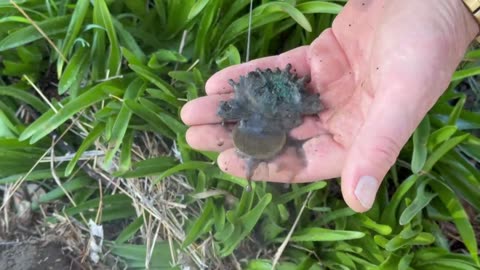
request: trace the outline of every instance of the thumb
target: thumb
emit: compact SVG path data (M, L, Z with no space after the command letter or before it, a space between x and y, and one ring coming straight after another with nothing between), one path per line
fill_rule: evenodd
M411 84L405 81L390 84L388 90L377 94L374 99L364 122L347 154L345 166L342 172L342 193L347 204L355 211L362 212L369 210L373 204L379 187L383 179L395 162L400 152L422 119L431 107L438 96L432 93L428 94L419 87L414 87L415 81Z

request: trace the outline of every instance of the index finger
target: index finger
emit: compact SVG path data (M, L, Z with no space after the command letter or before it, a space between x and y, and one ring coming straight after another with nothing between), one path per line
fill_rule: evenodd
M302 77L310 74L310 68L307 57L308 46L302 46L279 55L262 58L254 60L241 64L229 67L222 70L213 75L206 83L205 88L207 95L223 94L232 92L232 88L228 83L229 79L237 80L240 75L245 75L249 72L253 71L258 68L260 69L273 68L277 67L283 69L290 63L292 66L292 71L296 73L298 76Z

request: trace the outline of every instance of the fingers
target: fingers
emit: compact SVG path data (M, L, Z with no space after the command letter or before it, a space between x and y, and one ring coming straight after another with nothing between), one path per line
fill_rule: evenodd
M292 65L292 71L298 74L298 76L310 75L310 69L309 64L306 59L306 56L308 48L307 46L303 46L279 55L262 58L250 61L246 63L229 67L218 72L211 77L206 83L206 91L208 95L230 93L232 89L228 82L229 78L237 81L240 75L245 75L249 72L253 71L257 68L263 69L270 68L277 68L284 69L288 63Z
M286 152L279 157L270 162L260 164L253 174L252 180L263 181L295 183L314 181L334 178L339 176L342 169L345 152L341 146L332 141L331 137L327 135L323 135L312 139L304 144L303 149L303 153L298 153L296 149L292 147L288 148ZM225 172L238 177L246 177L245 164L245 160L238 156L234 149L230 149L221 153L218 159L219 167Z
M231 132L233 128L233 124L226 124L223 126L219 124L203 124L201 125L194 125L187 130L186 137L187 143L193 148L199 150L220 152L234 147ZM303 124L290 132L290 137L294 139L303 141L321 135L329 135L328 131L323 126L320 122L317 117L308 117L304 119Z
M201 97L191 101L184 105L180 113L182 121L187 125L192 126L197 125L214 124L221 123L222 119L217 115L217 111L219 106L221 102L231 99L234 96L231 94L225 94L223 95L217 95L207 96Z
M200 126L194 126L188 129L186 135L186 141L192 148L203 151L211 151L220 152L234 147L231 133L230 128L219 125L202 125Z
M373 205L379 186L391 167L395 162L401 150L433 103L432 98L421 98L424 88L429 89L428 83L420 83L416 77L398 77L386 76L385 79L391 78L386 89L375 97L365 121L353 143L348 154L342 176L342 193L347 204L354 210L360 212L369 210ZM378 85L387 86L382 83Z

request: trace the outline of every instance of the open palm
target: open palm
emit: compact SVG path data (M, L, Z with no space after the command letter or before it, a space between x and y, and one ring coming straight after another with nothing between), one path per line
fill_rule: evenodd
M241 177L245 176L244 162L236 155L229 131L220 125L221 120L216 114L219 102L232 97L232 90L227 82L257 68L283 68L290 62L299 76L310 75L312 79L309 88L319 93L325 108L317 117L307 117L302 125L291 132L292 137L308 141L303 145L306 161L300 168L296 155L287 153L256 170L252 179L285 182L303 182L342 177L342 190L345 200L354 210L364 211L371 207L380 182L396 159L400 151L420 121L446 88L451 76L462 57L468 45L478 31L478 27L460 1L439 0L351 0L335 20L332 28L325 31L309 46L304 46L277 56L263 58L222 70L209 79L206 86L207 96L192 101L186 104L182 111L182 120L191 126L187 133L187 141L193 148L221 152L218 163L222 170Z

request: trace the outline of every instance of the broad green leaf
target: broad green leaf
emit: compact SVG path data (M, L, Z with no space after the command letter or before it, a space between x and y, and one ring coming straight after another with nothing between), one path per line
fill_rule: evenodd
M467 214L461 203L452 191L444 184L437 181L431 181L430 185L437 192L440 199L448 210L462 239L470 254L473 259L477 265L480 265L478 254L478 244L476 240L475 232L472 227Z
M147 109L149 109L157 115L160 120L174 132L177 134L183 134L187 131L187 127L175 117L171 115L160 107L155 104L144 98L139 98L140 104L141 104Z
M313 31L310 23L303 13L293 6L285 2L272 2L264 5L267 5L277 8L289 14L290 17L294 20L307 31L309 32Z
M404 210L400 217L399 222L400 225L405 225L408 223L410 223L413 218L429 204L431 200L437 196L437 194L428 192L425 189L429 181L422 181L418 187L417 186L417 191L416 196L412 203Z
M452 81L455 81L462 80L466 78L480 74L480 67L478 66L470 68L459 70L458 70L454 73L452 77Z
M129 67L138 74L152 83L167 94L173 97L175 97L175 90L166 82L152 72L151 70L144 66L132 64L130 64Z
M62 183L62 187L56 187L56 188L41 196L38 200L39 203L43 203L50 202L54 200L58 199L66 195L64 192L65 189L68 192L72 192L79 189L83 188L88 187L92 184L93 180L91 178L87 177L80 177L71 180L64 183Z
M311 1L307 2L301 3L297 5L297 9L302 13L305 14L322 13L333 14L337 14L342 10L343 6L337 4L324 1Z
M163 28L166 24L167 18L166 12L167 14L166 3L166 2L162 0L153 0L153 1L155 4L155 11L158 16L158 19L159 23Z
M168 138L172 139L176 139L175 133L171 129L171 128L164 124L162 120L156 113L143 106L136 102L132 100L125 100L125 104L132 112L140 117L148 123L154 131Z
M3 75L14 77L18 77L22 76L26 74L34 74L36 71L36 65L33 65L29 63L20 62L16 61L4 60L2 62L3 65L2 74Z
M132 239L139 229L143 226L144 222L144 218L143 216L139 216L132 222L122 230L122 231L115 240L115 244L118 245L118 244L122 244L131 239Z
M223 207L213 207L213 213L215 230L218 231L222 231L225 227L226 221L225 212L225 208ZM203 175L203 172L201 172L198 174L202 173Z
M219 0L212 0L207 6L204 10L199 26L195 43L195 55L202 63L207 62L211 59L206 59L208 56L210 51L209 41L213 41L212 32L215 31L214 25L214 21L216 14L217 9L218 11L218 6L220 2Z
M312 183L301 187L296 190L293 191L280 196L276 199L274 199L274 203L277 204L283 204L289 202L289 201L309 192L319 190L325 188L327 184L326 183L325 181L318 181L313 183Z
M126 195L122 194L117 194L113 195L104 195L102 199L102 204L100 204L100 198L95 198L73 207L66 209L65 212L68 215L75 215L79 213L84 213L89 212L93 209L97 210L99 205L102 205L102 207L107 208L112 206L116 206L122 208L126 211L132 209L132 202L130 198Z
M167 38L171 38L183 29L187 25L189 21L188 17L191 10L195 2L194 0L184 0L182 1L172 1L168 2L167 19Z
M475 186L480 186L480 171L474 162L472 162L469 158L464 156L465 153L461 153L456 151L451 151L448 155L449 158L441 162L447 162L447 160L449 164L455 168L455 172L467 172L463 180L466 181ZM464 148L460 148L463 150Z
M120 156L120 161L119 168L117 173L115 173L116 175L121 174L127 171L131 168L132 156L132 144L133 146L135 132L132 130L127 130L127 131L124 137L124 142L123 140Z
M17 114L12 105L10 101L8 105L7 104L1 101L2 98L0 97L0 110L5 116L12 124L20 126L23 123L19 120L21 119L18 119Z
M8 16L1 19L0 20L0 24L5 23L12 22L16 22L26 24L30 24L30 21L24 17L18 16Z
M73 47L75 40L80 32L82 26L89 7L90 1L88 0L80 0L76 2L75 7L70 20L62 46L61 51L64 56L68 55ZM57 64L57 71L59 76L63 77L62 67L64 63L62 58L59 56Z
M236 209L233 210L235 211L231 211L233 219L232 217L231 221L233 223L235 223L239 217L240 217L247 213L251 208L253 203L254 197L254 192L243 192L241 196L240 202L237 205Z
M188 61L186 57L179 53L175 51L163 49L160 49L153 54L153 58L154 58L159 62L175 62L184 63Z
M171 78L177 81L183 82L189 84L194 84L194 76L192 72L188 71L171 71L167 73Z
M6 86L0 86L0 96L9 96L19 100L25 103L30 105L38 111L42 113L48 110L50 108L38 98L25 90L19 89L14 87Z
M182 106L182 103L176 98L175 97L165 93L166 92L156 89L148 88L146 91L153 97L157 99L161 100L168 103L177 108Z
M121 51L123 56L129 64L136 65L143 65L145 59L140 58L131 51L128 49L124 47L121 47Z
M399 264L400 258L397 254L393 253L391 253L383 263L379 266L379 270L384 270L397 269Z
M211 199L208 199L206 203L203 207L201 215L197 219L189 230L182 244L183 247L187 247L200 237L202 232L203 232L213 224L213 219L212 214L213 208L217 208L216 207Z
M28 127L20 136L20 140L31 138L29 142L34 143L41 139L66 121L75 114L88 107L109 97L112 92L119 91L114 88L104 87L100 84L95 86L73 100L64 105L53 117L44 117L48 115L45 113L42 117L38 118L36 122Z
M354 218L360 219L359 220L362 225L363 226L376 232L383 235L388 235L392 233L392 229L390 226L386 225L380 224L369 218L368 216L364 215L359 215Z
M47 179L52 179L52 172L50 168L46 169L38 169L33 171L27 175L27 173L15 174L11 174L7 176L3 177L0 177L0 185L2 185L16 182L20 179L24 179L26 181L37 181ZM55 171L58 177L63 177L65 176L62 171L58 170L59 171Z
M203 10L210 0L198 0L193 6L190 11L188 15L188 20L190 20L196 16Z
M80 146L77 150L74 157L69 162L65 171L65 175L67 176L71 174L75 166L82 156L85 151L101 136L103 131L104 131L105 125L102 123L98 123L89 133Z
M229 174L227 174L222 171L217 167L213 167L208 169L208 174L213 178L214 178L227 181L240 186L244 188L248 185L248 181L246 179L238 177L233 176ZM216 158L211 159L216 161Z
M89 51L87 47L80 47L74 54L72 58L68 64L63 74L60 79L58 89L58 93L61 95L68 91L71 86L75 83L82 80L84 75L85 69L88 65L88 60L90 55Z
M121 45L120 49L120 53L124 56L125 52L125 49L129 49L127 50L132 53L139 62L138 64L140 64L146 61L146 57L145 54L142 49L137 42L137 41L130 32L126 30L122 24L117 20L114 18L112 18L114 26L118 35L119 40ZM131 58L130 59L126 57L125 58L129 59L129 63L133 64L133 62L130 62Z
M413 173L417 173L421 171L426 161L428 152L427 147L427 143L429 138L430 130L430 123L429 119L427 115L423 120L415 131L413 135L413 143L414 147L412 159L412 165L411 163Z
M251 27L252 31L257 29L262 26L282 20L289 17L284 12L272 11L265 10L265 6L261 6L254 9L252 16L252 23ZM235 39L246 32L249 26L249 16L245 15L231 23L225 30L220 40L220 49L228 45Z
M0 109L0 138L14 138L18 137L16 135L18 132L15 126L9 119L5 113L3 113Z
M220 56L216 58L216 63L219 67L221 69L231 66L240 64L241 62L241 57L239 52L237 48L233 45L229 45Z
M262 237L267 241L271 241L278 237L279 237L280 234L285 232L287 229L283 227L282 227L275 223L270 221L269 221L262 223L262 228L261 233L262 231Z
M472 112L466 110L462 110L460 113L459 119L457 120L456 125L459 130L463 130L476 129L480 128L480 114ZM452 109L450 105L442 103L438 103L432 108L431 113L432 111L431 117L435 117L437 121L447 124L450 116L449 115Z
M177 161L171 157L166 156L162 157L153 158L138 162L134 164L132 170L122 174L123 177L128 178L136 178L156 175L160 174L165 171L177 164Z
M221 18L221 25L228 25L231 21L233 19L240 16L238 16L240 11L245 10L246 7L249 6L251 0L238 0L236 1L232 1L226 10L226 11L225 15Z
M323 215L321 220L320 221L320 225L328 224L330 222L343 218L352 216L356 214L357 213L350 208L348 207L344 207L346 208L342 208L336 209Z
M475 49L477 50L472 50L467 52L465 56L466 59L479 58L480 58L480 49Z
M442 177L451 188L460 196L474 207L480 212L480 201L477 199L480 198L480 189L477 188L480 184L472 184L473 181L469 181L469 178L475 177L464 168L459 168L459 166L454 166L449 164L445 164L442 168L437 168L442 175ZM477 171L477 168L473 168L473 170ZM480 177L479 179L475 179L476 181L480 181Z
M43 57L41 52L39 48L36 46L21 46L23 47L18 47L16 48L18 55L22 62L27 63L33 64L33 65L42 63L41 62Z
M212 166L212 163L208 162L194 161L190 161L180 164L179 164L160 173L156 179L154 183L156 183L166 178L167 177L184 170L202 170Z
M144 17L148 14L146 6L149 4L147 0L141 0L137 1L124 1L125 4L128 8L130 10L137 16L140 17Z
M455 259L447 257L445 258L441 258L433 260L421 262L422 263L417 263L416 262L415 269L426 270L432 269L439 270L478 270L479 268L478 266L473 264L467 260L463 258L459 259L455 258Z
M311 228L306 228L299 231L293 234L289 241L296 242L321 242L342 241L347 240L358 239L364 237L366 233L356 231L334 230L330 229L315 227L309 227Z
M242 228L242 232L229 239L229 243L220 250L220 256L224 257L230 255L243 239L249 235L256 224L260 218L265 209L270 203L272 199L272 194L265 194L261 199L256 206L243 216L239 218L238 222Z
M218 231L214 236L215 239L220 242L226 242L232 235L235 230L235 229L234 225L230 223L226 223L226 224L223 229Z
M111 246L111 252L115 255L120 257L125 260L129 263L128 269L134 268L135 265L141 269L145 269L145 262L146 256L149 251L145 245L121 244L115 244ZM157 241L154 246L153 252L151 255L152 261L151 259L150 269L167 270L180 270L180 267L172 267L171 248L175 250L178 248L177 245L172 246L167 242Z
M409 270L415 254L414 253L410 253L408 254L403 256L400 260L398 264L398 270Z
M434 243L435 239L435 238L432 234L424 232L422 232L413 238L407 239L403 238L398 235L389 241L388 242L385 246L386 250L392 252L397 250L406 246L427 245Z
M112 164L114 156L117 152L123 142L124 137L127 131L128 126L129 126L132 113L126 104L123 104L120 111L115 119L112 130L112 134L110 138L109 137L108 147L103 164L104 168L109 168ZM145 88L145 84L141 78L137 78L130 83L124 95L124 100L134 100L143 92Z
M463 134L465 135L460 135L452 138L446 141L433 151L430 155L425 164L424 169L426 172L430 171L433 167L442 157L459 144L466 139L470 135L468 134Z
M30 25L7 35L4 39L0 41L0 52L17 47L23 46L27 44L44 38L42 35L34 26ZM51 37L55 35L65 33L67 29L67 25L70 20L70 16L60 16L58 17L53 17L37 23L38 27L44 31L47 36Z
M462 151L465 154L477 162L480 162L480 145L468 143L463 143L465 144L461 144L459 147Z
M92 61L91 80L104 80L107 76L107 68L108 70L107 64L108 58L107 60L108 55L105 51L107 46L107 37L104 28L99 27L94 29L94 34L91 53L93 53L91 57Z
M94 23L95 23L103 27L106 31L110 42L108 60L108 66L109 74L114 76L119 74L120 70L121 60L121 53L116 32L112 21L110 12L104 0L94 0L94 7L93 11L94 15Z
M454 108L450 114L449 119L447 124L450 125L455 125L459 118L464 107L466 100L466 96L464 95L462 95L460 99L457 102Z
M414 186L416 182L424 178L426 176L420 176L415 174L410 176L405 180L402 183L396 190L388 205L386 207L382 214L381 221L382 224L387 224L394 228L398 223L396 214L399 206L407 192Z
M429 137L428 148L429 150L433 150L436 146L451 138L457 131L458 130L456 126L445 126L433 132Z

